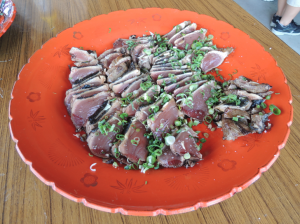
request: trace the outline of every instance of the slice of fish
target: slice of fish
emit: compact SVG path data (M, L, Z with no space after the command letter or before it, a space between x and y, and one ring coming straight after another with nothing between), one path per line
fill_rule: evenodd
M160 71L175 70L187 70L190 68L186 65L181 65L183 66L172 66L174 67L170 66L166 66L153 68L153 66L150 71L151 72Z
M126 72L119 78L110 84L111 89L113 85L122 83L127 80L135 77L139 76L141 73L140 69L136 69L132 70L129 70Z
M116 84L111 86L111 88L115 94L119 95L117 96L121 95L122 92L131 84L137 80L142 79L140 80L144 80L148 77L147 76L146 74L143 75L134 77L125 81L121 83Z
M108 91L109 89L108 85L106 84L105 84L98 87L88 88L84 88L73 91L70 91L66 96L64 102L66 107L69 114L71 113L71 105L73 97L74 96L76 96L76 98L84 96L80 94L83 94L81 93L89 92L96 89L99 92L104 91Z
M71 108L72 108L71 113L71 119L76 129L76 130L80 130L83 126L84 127L88 119L91 115L95 113L95 112L109 97L113 97L113 96L112 92L101 92L91 97L85 98L78 98L72 103Z
M224 112L224 118L242 117L246 118L246 119L250 120L250 116L249 113L243 110L237 109L227 108Z
M94 66L98 65L98 60L96 59L92 59L94 60L83 62L76 62L73 64L77 67L81 67Z
M155 81L159 78L157 77L165 78L169 76L169 74L173 74L176 75L181 74L184 72L181 70L169 70L165 71L155 71L151 72L151 78L155 80Z
M78 83L85 78L87 78L89 77L97 74L100 75L102 70L102 66L100 65L96 65L98 66L90 66L78 68L76 67L72 67L69 75L69 79L71 83L72 84L76 84Z
M160 92L160 87L156 85L155 85L151 87L145 92L140 96L137 98L130 104L125 108L124 112L128 114L128 116L133 117L138 110L139 107L142 106L147 105L154 101L156 95L157 96ZM148 102L147 99L147 98L149 98Z
M163 105L162 102L163 104L163 99L158 99L160 100L156 101L153 103L149 105L142 107L140 107L140 110L136 112L135 116L140 122L144 122L148 118L151 113L153 113L153 108L158 107L159 111L161 109Z
M93 130L98 127L98 122L100 122L105 119L106 120L110 119L115 113L121 110L121 104L120 99L116 99L116 100L112 102L108 100L107 103L105 103L92 115L88 118L85 129L87 134L90 134L92 130Z
M251 130L248 125L245 124L241 121L236 122L231 119L227 119L223 117L222 122L223 140L234 140L238 138L239 137L244 136L248 134L252 133Z
M90 77L83 80L79 83L78 84L74 84L72 85L72 89L67 90L67 92L70 91L82 88L87 88L95 86L99 86L105 83L106 81L106 77L102 75L97 75L100 73L98 73L95 75Z
M206 103L207 100L212 96L211 94L211 90L217 88L217 87L215 83L217 83L213 80L207 82L202 85L192 93L192 104L188 104L186 100L182 99L179 100L182 101L181 105L182 111L185 115L189 116L189 117L197 119L201 123L208 114L208 107Z
M182 166L185 160L183 156L176 154L174 154L171 150L169 146L164 146L164 147L162 150L162 155L158 156L157 159L158 163L162 165L163 167L170 168L177 168Z
M88 62L93 60L97 58L97 55L95 51L89 50L84 50L74 47L72 47L69 52L71 56L71 60L77 62Z
M271 111L270 113L261 115L257 114L252 114L251 117L251 121L250 126L251 130L255 131L255 132L260 134L264 131L266 126L265 127L265 122L267 121L269 116L273 114Z
M106 73L107 75L107 82L111 83L115 81L119 78L126 72L128 68L125 62L122 63L116 66L109 69L108 70Z
M233 79L233 84L234 84L240 88L249 92L254 93L264 93L269 91L269 90L273 87L267 84L260 84L249 79L243 76L241 76L234 80Z
M165 86L180 82L182 80L188 77L190 77L195 73L191 72L189 72L187 73L179 74L174 76L174 77L158 79L157 82L157 84L161 86Z
M120 144L121 144L122 141L120 140L114 143L113 144L112 149L111 147L111 152L112 156L116 158L120 163L130 165L128 164L133 164L129 161L128 161L126 157L120 154L119 149L118 149Z
M107 55L99 61L100 63L101 64L102 64L104 68L108 69L113 60L123 55L120 53L112 53Z
M149 76L147 74L146 76L136 80L136 81L132 83L122 92L121 97L123 97L123 98L127 96L127 94L137 92L139 90L141 83L145 82L146 81L147 81Z
M130 161L133 163L137 163L140 161L146 161L148 153L147 147L148 145L148 141L146 137L143 135L147 132L145 127L140 121L136 120L137 121L133 121L124 136L124 139L119 146L119 152L124 156Z
M109 158L111 154L111 149L113 144L116 140L116 135L122 133L123 129L123 125L118 125L120 112L116 112L114 116L110 118L107 122L109 125L114 127L114 130L110 132L107 132L107 134L104 133L102 134L99 129L96 129L91 132L88 137L87 140L88 145L91 152L96 156L103 158Z
M171 130L171 126L175 126L175 122L179 117L183 118L183 115L178 109L175 101L173 97L169 102L164 105L159 112L155 115L153 119L147 119L147 124L148 126L151 130L153 134L156 138L161 139L165 136L165 134L170 132Z
M227 95L231 94L243 97L246 97L250 100L259 100L263 99L262 97L257 94L249 93L247 91L241 90L228 90L223 92Z
M181 23L176 26L174 26L174 28L168 33L163 36L164 38L171 39L171 37L172 37L177 33L183 29L187 26L191 24L191 21L185 21Z
M125 63L129 65L131 61L131 57L129 56L124 57L120 56L116 58L115 58L109 66L109 68L113 68L111 67L116 66L124 62Z
M175 89L177 89L183 86L185 86L190 79L190 77L187 77L185 78L180 81L173 84L169 85L165 87L164 88L165 92L168 93L173 93Z
M233 50L232 48L227 48L222 51L218 51L218 50L211 51L205 54L200 66L202 71L205 73L206 73L222 64L225 59Z
M195 31L197 27L197 24L195 23L193 23L187 26L183 29L170 38L169 42L167 43L174 45L174 42L178 39L185 35L186 34L191 33Z
M175 141L174 143L170 145L170 148L173 153L177 155L183 156L188 153L189 153L191 157L190 160L194 161L198 161L202 159L202 153L201 155L199 148L198 150L197 144L195 138L199 137L198 136L192 129L185 125L179 130L181 132L176 136Z
M245 98L240 98L241 102L241 104L237 106L238 105L232 104L220 104L214 107L214 109L218 111L223 112L228 108L234 109L238 109L246 111L249 110L252 104L252 101L248 100L250 99Z
M197 40L204 40L207 30L205 29L200 29L202 30L197 30L191 33L187 34L184 36L176 40L174 43L177 48L182 50L186 49L187 50L191 49L191 47L194 41Z
M109 49L105 51L101 54L100 54L98 58L97 58L99 61L104 58L108 55L112 53L116 53L114 49Z
M203 81L194 82L196 83L191 83L181 87L174 90L173 94L176 98L177 100L177 97L176 97L178 94L190 91L190 89L189 89L192 84L194 88L194 85L197 89L198 88L202 85L208 81L206 80L201 80Z
M260 93L256 94L262 97L265 97L274 93L273 91L267 91L269 92Z
M132 52L131 53L132 60L134 63L138 63L137 59L139 55L143 52L143 50L150 47L154 45L154 42L152 41L147 42L149 43L143 44L139 44L133 48Z

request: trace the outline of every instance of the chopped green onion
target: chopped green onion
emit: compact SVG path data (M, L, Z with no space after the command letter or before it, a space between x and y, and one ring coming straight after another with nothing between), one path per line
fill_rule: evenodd
M119 167L118 166L117 162L115 162L111 165L115 168Z
M190 159L191 157L192 156L188 153L185 153L184 155L184 159Z
M186 51L188 48L189 44L186 44L185 49Z
M197 126L200 122L196 120L193 122L193 126Z
M89 153L88 155L91 157L92 157L94 156Z
M224 87L228 86L228 82L226 81L224 82L223 82L222 86Z
M256 108L260 108L260 105L256 105Z
M124 140L124 135L122 134L117 134L116 137L116 139L120 140Z
M259 115L265 115L261 112L259 112Z
M212 35L208 35L207 39L208 37L208 40L211 40L215 37Z
M147 81L145 82L140 84L140 86L143 91L147 91L153 84L151 81Z
M200 141L200 142L205 143L206 141L206 139L205 138L201 138Z
M237 121L238 121L238 117L233 117L232 120Z
M151 55L151 50L150 49L146 49L146 47L143 51L148 55Z
M263 109L267 108L267 105L263 102L262 101L261 106Z
M135 138L131 140L132 145L137 146L138 146L139 142L140 142L140 138L139 137L135 137Z
M192 92L197 89L198 85L196 84L192 84L189 86L189 90Z
M210 113L208 114L214 114L214 109L212 108L210 108L208 112Z
M208 122L206 123L211 123L212 122L212 118L208 115L207 115L204 117L204 121Z
M129 116L128 115L127 113L123 113L119 115L120 118L124 119Z
M281 110L276 106L272 104L269 106L270 111L274 113L276 115L280 115L281 114Z
M172 145L172 143L173 145L175 141L175 137L173 136L169 136L165 137L165 144L168 146Z
M270 100L271 99L271 95L267 95L269 96L266 96L266 100Z
M281 93L276 93L274 94L279 95Z
M203 143L199 143L201 144L197 145L197 151L200 151L202 149Z
M111 28L109 28L109 33L111 33Z
M145 185L147 185L147 181L145 181Z
M175 122L175 126L181 126L181 124L182 124L180 120L176 120Z

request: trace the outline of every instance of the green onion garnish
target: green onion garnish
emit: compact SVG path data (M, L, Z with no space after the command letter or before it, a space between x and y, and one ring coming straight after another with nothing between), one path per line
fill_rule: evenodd
M237 121L238 121L238 117L233 117L232 120Z
M267 95L269 96L266 96L266 100L270 100L271 99L271 95Z
M280 115L281 114L281 110L276 106L272 104L269 106L270 111L274 113L276 115Z
M200 141L200 142L205 143L206 141L206 139L205 138L201 138Z
M181 126L181 124L182 124L180 120L176 120L175 122L175 126Z
M148 55L151 55L151 50L150 49L146 49L146 47L143 51Z
M189 153L185 153L184 155L184 159L190 159L191 157Z
M267 105L263 102L262 101L261 106L263 109L267 108Z

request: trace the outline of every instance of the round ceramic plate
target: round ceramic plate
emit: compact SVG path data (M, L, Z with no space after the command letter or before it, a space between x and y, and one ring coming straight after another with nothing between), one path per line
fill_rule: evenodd
M42 48L35 53L21 71L12 92L10 108L10 125L12 138L16 143L17 150L24 161L38 178L63 196L92 208L114 213L119 212L123 214L151 216L161 214L177 214L212 205L224 200L241 191L257 180L276 160L288 137L292 120L291 94L284 75L270 54L260 45L246 34L226 23L205 15L200 15L195 12L152 8L150 9L136 9L114 12L107 15L101 15L78 24L64 31L44 44ZM219 47L234 47L235 51L231 54L220 67L222 75L229 80L228 74L238 71L234 78L243 75L261 83L267 83L273 86L272 90L281 94L275 95L266 104L276 104L283 112L280 116L272 115L270 119L273 126L270 131L262 134L251 134L233 141L223 141L221 129L211 133L204 124L195 128L210 135L202 150L205 159L192 168L186 168L150 170L144 174L135 170L125 171L123 167L115 168L96 157L90 157L87 145L74 136L75 130L64 104L65 91L71 87L68 79L69 71L68 65L72 65L68 51L72 46L96 50L98 55L105 50L111 48L114 41L118 38L127 38L133 34L140 36L150 31L165 34L178 24L186 20L191 20L201 27L208 29L208 33L214 35L214 43ZM95 173L91 171L90 165L97 162Z
M6 0L6 4L5 2L3 9L4 8L6 15L7 16L0 16L0 37L5 33L10 26L14 20L16 15L16 7L14 3L10 0ZM2 1L3 0L0 0L0 6Z

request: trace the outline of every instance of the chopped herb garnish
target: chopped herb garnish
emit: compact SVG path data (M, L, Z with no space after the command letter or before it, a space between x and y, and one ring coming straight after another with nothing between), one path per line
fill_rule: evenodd
M263 102L262 101L261 106L264 110L265 109L267 108L267 105Z
M185 153L184 155L184 159L190 159L191 157L192 156L188 153Z
M237 121L238 121L238 117L233 117L232 120Z
M274 113L276 115L280 115L281 114L281 110L276 106L272 104L269 106L270 111Z
M148 55L151 55L151 50L150 49L146 49L146 47L143 51Z
M111 33L111 28L109 28L109 33Z
M271 99L271 95L267 95L269 96L266 96L266 100L270 100Z

